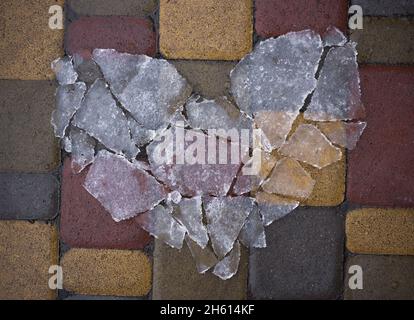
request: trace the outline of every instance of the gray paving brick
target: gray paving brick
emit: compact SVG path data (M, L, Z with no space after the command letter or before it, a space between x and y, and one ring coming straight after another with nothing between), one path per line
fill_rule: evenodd
M414 15L414 1L410 0L352 0L351 3L353 5L360 5L363 9L364 15L369 16L385 16L402 15L400 16Z

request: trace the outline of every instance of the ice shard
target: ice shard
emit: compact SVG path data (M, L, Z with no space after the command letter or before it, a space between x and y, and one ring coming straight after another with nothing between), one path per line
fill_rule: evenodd
M95 155L95 147L96 143L94 139L85 132L73 126L70 131L71 150L72 156L72 162L71 164L73 173L77 174L81 172L89 165L94 161Z
M296 160L289 158L284 158L276 164L270 177L263 185L263 190L269 193L272 193L290 197L297 199L307 199L311 194L314 188L315 182L312 178L302 167Z
M299 201L287 199L274 194L270 194L265 192L260 192L256 194L256 199L258 206L260 214L262 217L264 226L267 226L291 213L293 211L298 207L300 203Z
M69 57L65 57L63 58L59 58L52 62L51 67L56 76L56 78L60 85L68 85L73 84L77 81L78 75L75 70L72 61L73 60Z
M179 204L180 203L182 199L182 195L177 191L172 191L174 192L169 193L167 199L167 200L170 204L171 202L175 204Z
M84 184L85 189L102 204L105 209L109 212L114 220L118 222L125 220L152 209L166 198L167 194L163 186L158 183L155 178L137 166L131 163L121 156L113 154L105 150L101 150L98 154L93 164L90 169Z
M51 123L54 128L54 132L56 137L63 138L72 118L76 112L81 106L86 90L86 85L82 81L77 83L68 85L61 86L57 89L56 94L56 110L53 111L52 116Z
M200 274L203 274L217 264L218 260L214 253L213 252L209 247L204 248L204 249L200 247L197 243L193 241L187 236L186 236L185 240L194 259L196 263L197 269Z
M342 46L346 44L347 43L347 39L345 35L337 28L333 26L329 26L322 37L323 42L325 47L336 46Z
M127 117L117 105L104 81L98 79L90 88L86 95L82 105L73 118L73 125L85 131L96 139L109 149L114 152L125 155L131 159L135 158L139 151L137 147L131 139Z
M237 274L238 269L240 261L241 253L240 243L237 241L229 255L219 262L216 265L213 271L213 274L223 280L227 280L231 278L235 275Z
M317 124L320 129L331 142L335 144L343 147L349 150L353 150L356 146L362 134L366 127L367 123L365 122L356 122L352 123L342 122L322 122Z
M266 243L266 238L264 226L261 216L260 215L257 206L250 214L245 223L239 235L239 239L242 244L248 248L266 248L267 244Z
M108 49L96 49L93 53L93 59L97 62L110 86L111 90L125 109L127 109L138 123L147 129L156 130L166 128L177 110L183 105L191 93L191 89L187 82L168 61L160 59L155 59L142 55L132 55L124 53L119 53L114 50Z
M359 119L364 116L365 112L361 100L360 81L357 60L357 54L354 43L349 43L341 47L337 47L330 49L324 62L318 82L310 104L304 114L306 119L317 121L333 121Z
M247 218L255 208L255 204L253 198L243 197L222 197L216 198L208 197L204 199L204 206L206 214L208 234L209 233L213 249L216 254L219 258L223 258L232 250L234 243L238 237L241 230Z
M73 57L73 64L75 69L78 74L78 80L84 82L89 85L93 84L97 79L103 79L103 76L97 64L90 58L86 58L81 54L75 53Z
M132 141L139 147L141 147L148 144L149 143L154 139L156 135L156 131L147 129L134 120L132 117L128 117L128 126L130 130Z
M340 160L342 156L342 153L340 149L332 145L332 143L324 136L320 130L313 125L309 124L301 124L287 142L280 148L280 153L286 156L291 157L297 160L311 165L319 169L321 169Z

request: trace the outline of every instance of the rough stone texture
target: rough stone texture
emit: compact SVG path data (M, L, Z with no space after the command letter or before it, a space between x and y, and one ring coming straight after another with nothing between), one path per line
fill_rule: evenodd
M27 81L1 80L0 85L0 126L2 132L0 135L0 171L12 171L31 172L35 173L51 171L57 167L59 160L57 141L54 137L50 119L55 103L54 95L55 91L55 87L53 83L48 81Z
M366 119L367 127L356 148L349 153L347 197L351 202L363 205L375 206L414 207L414 199L412 183L414 177L414 154L412 150L412 141L414 141L414 114L411 109L414 102L414 67L364 66L361 70L361 83L363 95L363 102L365 106L367 115Z
M271 225L266 232L268 248L264 249L252 249L250 254L249 273L249 287L252 298L257 299L336 299L340 296L342 288L342 270L344 230L344 219L339 209L331 208L299 208L293 213Z
M85 249L71 249L62 257L61 264L64 271L63 279L64 289L77 294L86 295L120 296L124 297L144 296L151 290L151 263L146 254L140 251L105 250Z
M58 213L59 184L55 176L51 174L33 174L11 173L0 173L0 219L6 219L15 220L19 219L38 220L46 220L53 219Z
M50 266L58 264L58 244L56 227L40 223L32 223L20 221L1 221L0 226L0 300L7 299L47 300L56 298L56 292L49 289L48 282L51 275L48 273Z
M399 16L414 15L414 2L411 0L351 0L351 5L360 5L363 10L364 16L390 16L397 15Z
M350 212L347 216L346 223L347 246L348 250L354 253L367 254L379 254L410 255L414 255L414 210L402 209L393 209L367 208Z
M410 64L414 63L414 19L391 18L364 17L363 24L363 30L355 30L351 31L351 40L357 42L358 58L358 63L372 63L395 64Z
M253 35L253 0L231 0L227 1L215 0L160 0L160 51L166 58L173 59L218 60L239 60L252 49Z
M53 30L48 27L48 20L52 15L48 15L49 7L53 5L63 5L64 0L35 0L28 2L24 2L12 0L4 0L0 2L0 32L1 36L0 47L0 79L41 80L52 79L54 75L50 67L50 63L55 59L63 54L63 30Z
M60 230L61 239L71 247L113 249L142 249L149 243L150 239L148 233L142 230L139 226L137 218L132 219L118 223L114 221L109 213L103 208L99 202L84 189L83 184L88 173L89 169L85 169L80 175L73 175L71 168L71 159L67 158L64 163L62 182Z
M328 26L335 26L344 32L347 30L348 16L348 0L293 0L289 1L281 0L255 0L256 14L255 27L257 33L262 37L269 37L278 36L293 31L298 31L306 29L312 29L320 33L324 32Z
M247 253L243 251L238 273L235 277L226 281L221 280L209 272L202 275L197 272L196 264L187 246L184 246L181 251L175 250L156 240L154 255L154 276L153 291L152 295L154 300L221 300L225 299L232 300L241 300L246 298L247 284Z
M133 16L144 17L154 12L157 7L157 0L117 0L116 5L115 5L113 0L68 0L66 3L68 7L76 14L82 16Z
M65 34L65 47L68 54L81 53L84 57L88 58L94 49L114 49L120 52L135 54L144 54L150 56L156 55L156 37L151 20L132 17L82 17L69 25L67 32Z
M211 99L223 96L230 96L230 73L237 63L232 62L216 61L194 61L176 60L172 62L182 76L187 79L187 80L193 88L193 92L206 98Z
M350 258L347 262L345 273L345 281L344 285L345 289L344 298L347 300L414 300L414 257L386 256L359 255ZM351 275L347 272L352 265L357 265L361 267L363 271L363 290L351 290L349 287L349 278Z

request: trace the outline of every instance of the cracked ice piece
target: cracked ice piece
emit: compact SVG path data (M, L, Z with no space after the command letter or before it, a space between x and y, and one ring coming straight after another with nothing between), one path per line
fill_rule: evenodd
M366 127L367 123L365 122L348 123L344 122L328 122L324 123L319 123L318 126L320 129L332 143L333 143L348 149L349 150L353 150L356 146L362 134Z
M72 156L72 161L71 166L74 174L78 174L84 170L87 166L94 162L95 154L95 147L96 143L94 139L85 132L73 126L70 131L71 150Z
M331 26L329 26L325 32L325 33L322 38L325 47L330 46L342 46L346 44L347 43L347 39L345 35L338 28Z
M311 165L319 169L321 169L340 160L342 156L342 153L340 149L332 145L332 143L324 136L320 130L313 125L309 124L301 124L291 137L280 149L280 153L293 158L297 160Z
M244 197L237 197L233 198L227 197L221 197L219 198L208 198L204 199L204 202L207 221L207 227L210 237L213 249L216 254L219 258L225 257L232 249L235 242L247 218L255 208L255 203L252 198Z
M51 121L51 123L54 128L55 136L60 138L64 138L66 130L69 125L72 118L76 112L81 106L86 90L86 84L82 82L78 82L78 83L62 86L59 87L56 92L56 103L57 109L53 111Z
M303 199L307 199L311 194L314 188L315 182L312 178L302 167L296 160L289 158L284 158L276 164L270 177L263 185L263 190L269 193L278 194L294 198Z
M131 159L135 158L139 151L136 145L132 142L128 126L127 117L117 105L104 81L98 79L90 88L86 95L82 105L75 115L73 121L73 125L83 130L103 144L107 148L116 153L125 155Z
M337 47L330 49L324 62L318 82L310 104L304 114L306 119L317 121L327 121L348 120L357 119L363 117L365 112L361 100L360 81L357 60L357 53L353 43L349 43L342 47Z
M191 199L183 199L175 209L173 213L174 217L178 221L187 229L188 235L191 239L197 243L200 247L204 249L207 245L209 241L207 230L203 223L202 201L200 197L196 197Z
M154 130L149 130L142 126L131 117L128 117L128 126L130 130L132 141L139 147L141 147L149 143L154 139L156 135L156 131Z
M242 244L248 248L266 248L267 244L266 243L266 238L264 226L263 222L259 213L258 208L255 208L250 214L245 223L240 233L239 239Z
M167 194L163 186L158 183L155 178L137 166L131 163L121 156L113 154L105 150L101 150L98 154L93 164L90 169L84 184L85 189L102 204L105 209L110 213L113 219L117 222L125 220L152 209L166 198Z
M103 76L97 64L91 59L84 58L83 54L75 53L73 56L73 64L75 69L78 74L78 80L82 81L88 84L89 85L95 82L99 78L103 79Z
M259 211L263 219L264 226L268 226L275 221L280 219L284 217L293 211L299 206L300 202L293 200L288 199L275 195L264 192L260 192L256 194L256 200L258 204Z
M76 72L72 63L72 59L69 57L65 57L54 60L53 63L52 61L51 67L56 76L56 78L60 85L67 85L74 84L78 78L78 74Z
M168 207L166 208L161 205L159 205L152 210L139 216L138 221L141 227L153 236L167 244L173 248L178 249L182 248L184 239L186 234L186 229L177 222L172 216L172 207Z
M128 110L137 122L147 129L157 130L166 128L177 109L180 108L191 94L191 89L187 82L178 72L174 66L165 60L159 59L155 59L142 55L132 55L124 53L119 53L114 50L108 49L96 49L93 53L93 59L97 62L110 86L113 93L124 107Z
M288 112L297 115L304 104L306 98L316 87L316 81L315 76L323 50L322 41L318 34L310 30L288 33L279 37L266 40L259 43L251 54L247 55L235 68L231 73L231 88L237 104L242 110L251 116L260 111Z
M213 252L209 247L204 248L204 249L200 247L197 243L193 241L187 236L186 236L185 240L194 259L196 263L197 269L200 274L203 274L217 264L218 260L214 253Z
M213 274L223 280L227 280L231 278L235 275L237 274L238 269L240 261L241 253L240 243L237 241L233 249L229 255L219 262L216 265L213 271Z
M171 203L171 202L175 204L179 204L180 203L182 199L182 195L177 191L172 191L174 192L169 193L167 199L167 201Z

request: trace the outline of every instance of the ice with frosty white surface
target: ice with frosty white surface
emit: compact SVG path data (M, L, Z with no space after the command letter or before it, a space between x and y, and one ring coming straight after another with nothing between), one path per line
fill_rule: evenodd
M231 278L237 273L240 261L241 253L240 243L237 241L234 246L234 247L228 256L227 256L217 263L213 271L213 274L223 280L227 280Z
M55 60L52 62L51 67L56 76L56 78L60 85L66 85L73 84L77 81L78 75L74 68L72 61L72 58L68 57L64 57Z
M247 248L266 248L267 244L266 243L266 236L263 222L258 210L257 206L250 214L245 223L240 233L239 238L240 242Z
M74 174L78 174L84 170L87 166L94 162L95 155L95 151L96 141L91 137L84 131L75 127L71 127L70 131L71 151L72 155L71 159L72 161L71 166Z
M217 264L218 260L214 253L213 252L208 246L203 249L197 243L193 241L187 236L186 237L186 242L192 255L194 260L195 260L197 268L197 271L201 274L203 274Z
M331 142L335 144L343 147L349 150L353 150L356 146L359 140L367 125L367 122L360 122L350 123L339 121L341 122L322 122L317 125L320 129Z
M269 226L274 222L284 217L292 212L300 205L299 201L287 199L274 194L270 194L262 191L256 194L256 199L258 206L260 214L262 217L264 226Z
M347 39L345 35L337 28L333 26L329 26L322 37L323 42L325 47L330 46L342 46L346 44L347 43Z

